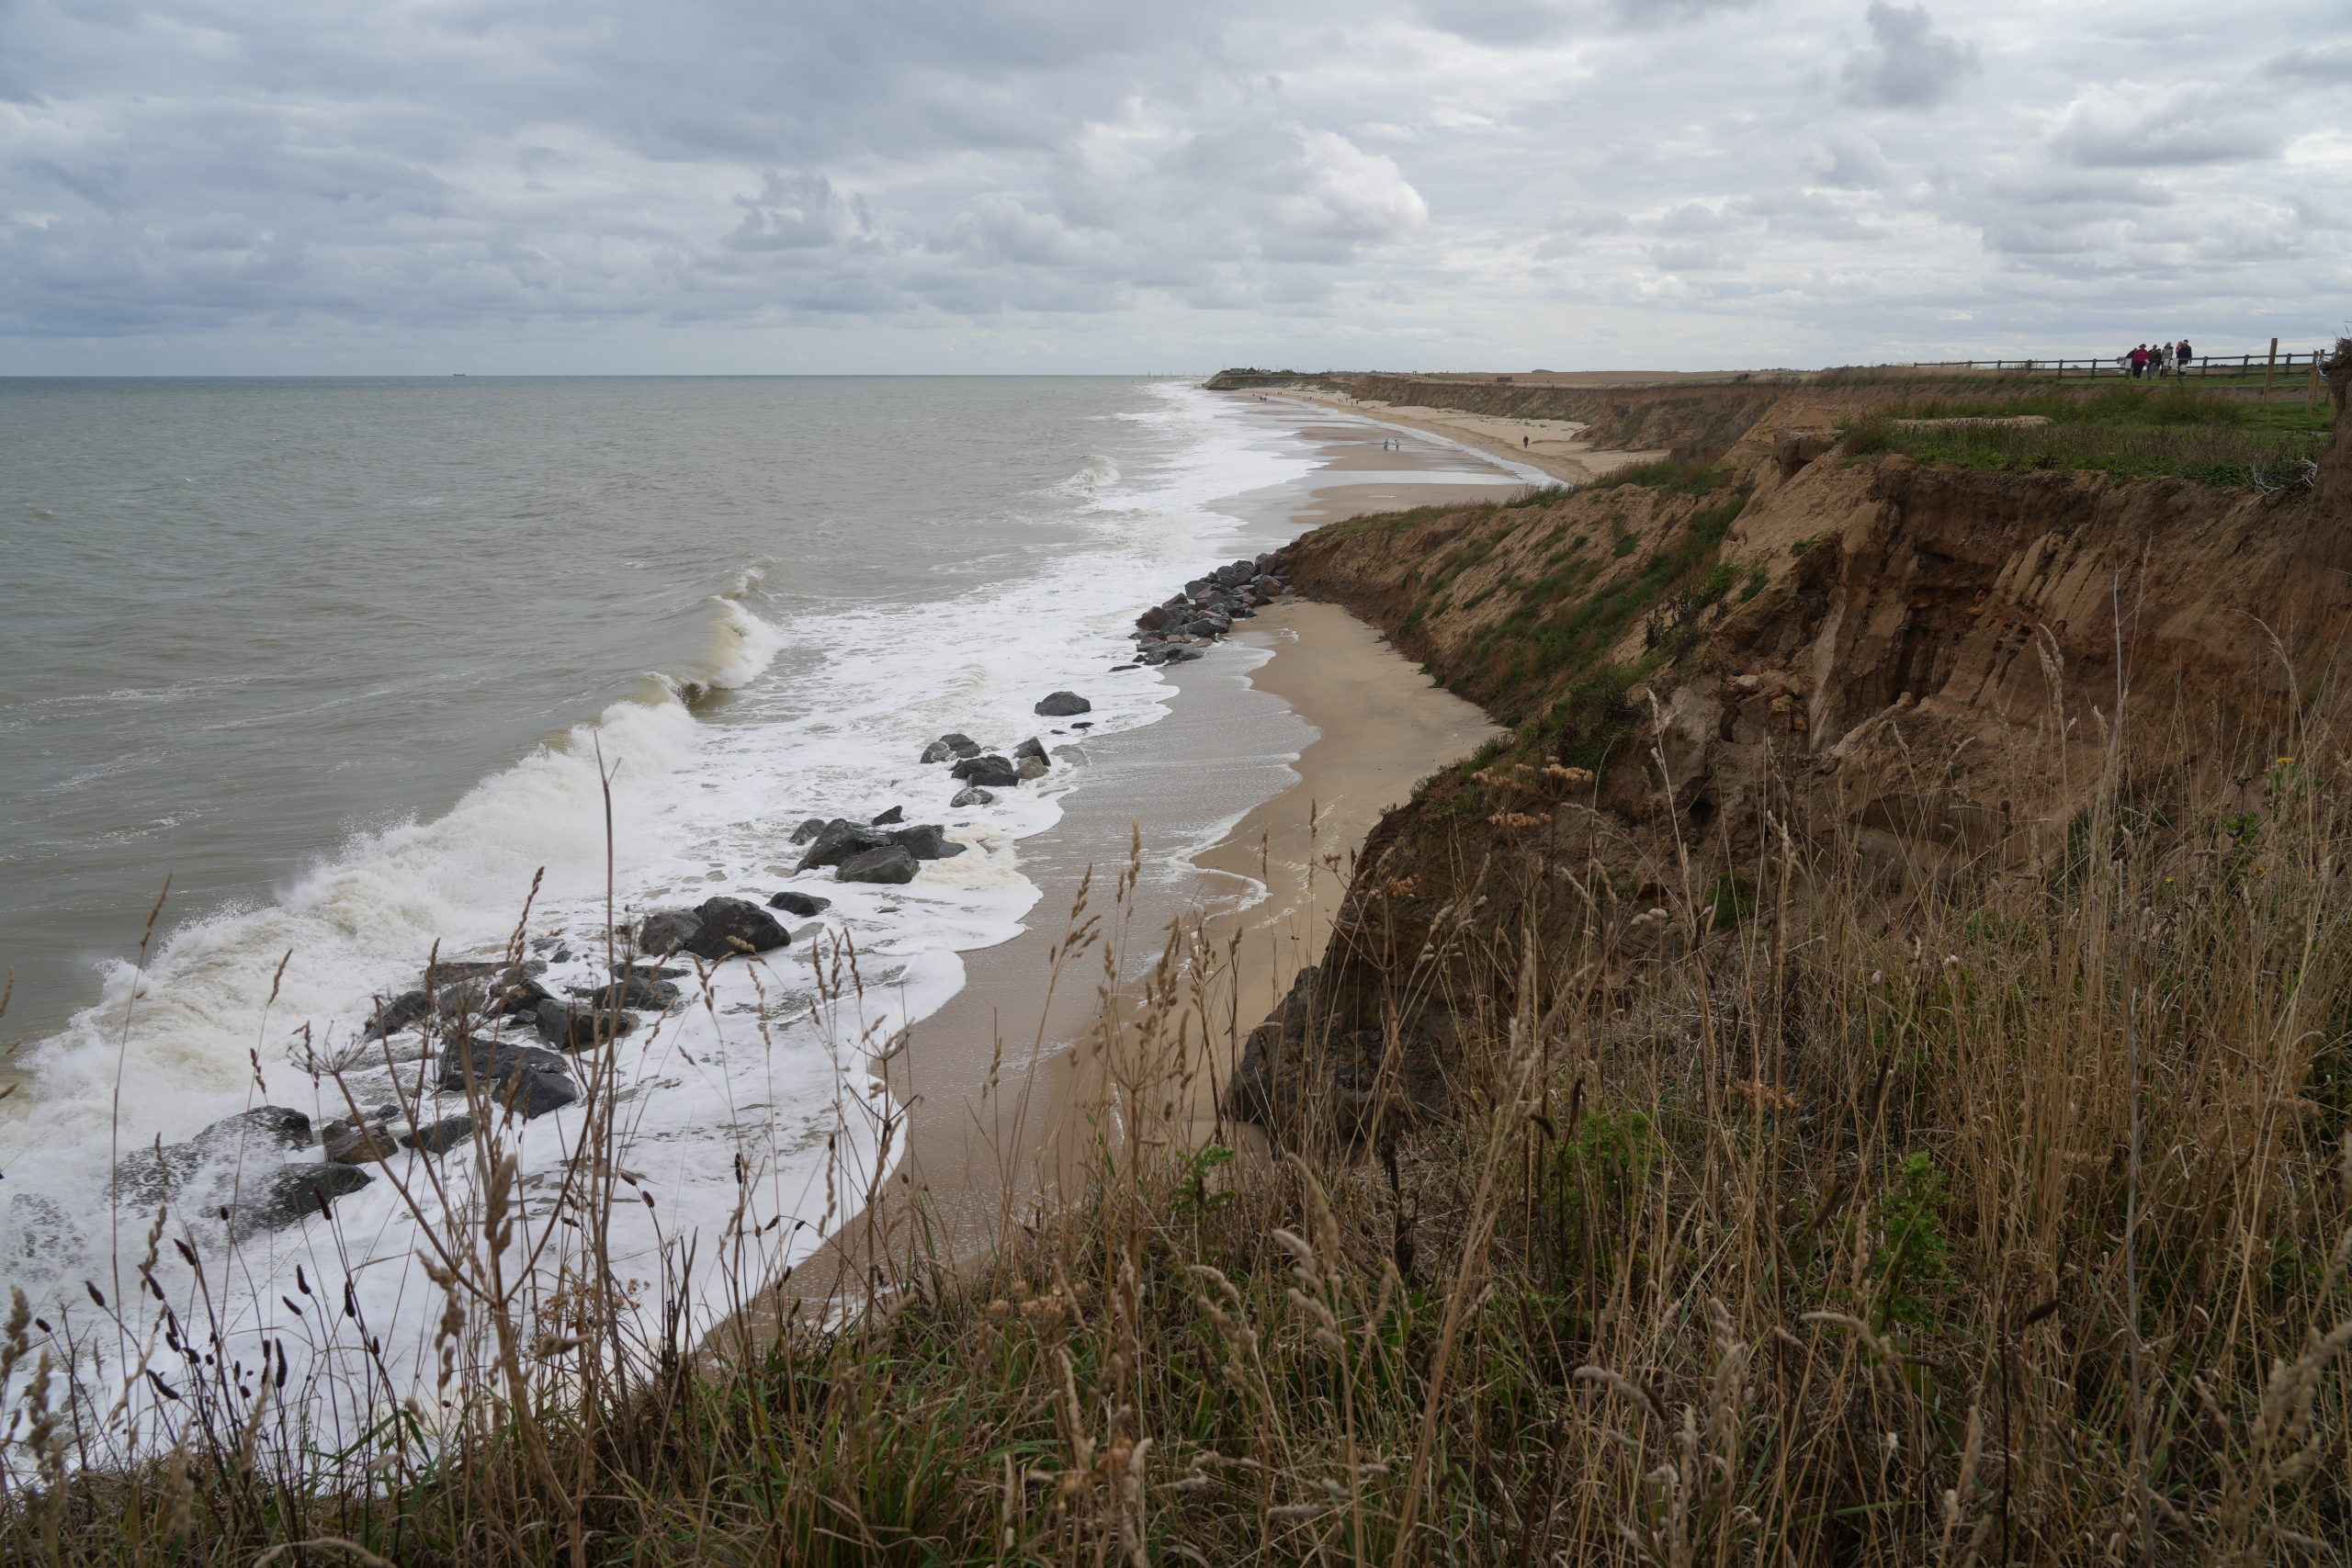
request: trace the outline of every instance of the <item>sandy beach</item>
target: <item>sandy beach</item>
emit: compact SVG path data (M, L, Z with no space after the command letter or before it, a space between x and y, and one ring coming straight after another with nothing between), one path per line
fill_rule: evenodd
M1168 717L1144 730L1097 739L1046 737L1089 774L1055 829L1022 843L1023 870L1046 892L1014 940L964 955L967 984L876 1069L902 1112L894 1135L900 1158L885 1191L793 1275L791 1294L812 1301L863 1291L854 1280L918 1247L952 1254L980 1252L1059 1187L1090 1175L1105 1135L1106 1068L1147 977L1174 932L1190 950L1220 956L1189 979L1182 1028L1206 1044L1182 1118L1197 1143L1220 1135L1216 1100L1246 1036L1322 949L1356 854L1373 826L1425 776L1478 747L1495 728L1475 705L1438 687L1370 626L1335 606L1294 600L1264 608L1201 661L1167 669L1178 691ZM1306 425L1325 461L1322 472L1297 492L1261 498L1297 525L1376 510L1495 498L1524 489L1518 477L1498 472L1492 484L1413 482L1416 475L1466 479L1462 456L1430 443L1386 450L1385 431L1351 420ZM1182 852L1186 825L1207 813L1233 825ZM1073 949L1069 933L1092 920L1096 936ZM1142 876L1129 884L1130 847L1140 850Z
M1573 421L1517 419L1441 409L1360 400L1346 394L1293 388L1269 397L1342 410L1361 417L1438 435L1540 468L1566 484L1597 479L1621 468L1663 457L1665 453L1598 450L1583 438L1588 426Z

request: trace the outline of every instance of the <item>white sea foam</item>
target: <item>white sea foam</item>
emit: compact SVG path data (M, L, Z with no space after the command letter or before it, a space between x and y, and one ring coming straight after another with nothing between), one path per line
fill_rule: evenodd
M726 894L759 898L792 879L791 826L806 816L865 818L893 804L968 846L901 888L797 878L834 903L783 952L719 966L709 1003L655 1021L612 1049L640 1202L621 1206L608 1248L650 1313L681 1288L698 1327L731 1303L715 1292L718 1262L751 1280L806 1255L894 1159L878 1134L893 1109L867 1077L867 1051L944 1004L964 982L960 953L1010 939L1040 895L1020 870L1018 842L1057 820L1061 795L1086 783L1081 764L975 808L948 809L945 770L913 761L926 739L956 728L1002 749L1055 727L1031 711L1044 692L1074 688L1092 699L1091 730L1048 737L1074 749L1159 719L1170 689L1154 671L1104 672L1125 659L1134 610L1250 540L1216 499L1298 479L1314 466L1303 446L1229 422L1208 396L1169 385L1136 421L1153 440L1136 477L1096 457L1061 488L1085 544L944 600L856 602L762 614L785 567L752 567L711 604L711 650L640 701L625 701L481 782L439 818L356 837L264 904L196 920L164 940L142 972L116 967L100 1001L37 1051L39 1114L2 1130L14 1207L0 1215L0 1249L53 1302L79 1292L79 1280L127 1278L152 1215L107 1211L114 1149L176 1140L254 1103L293 1105L321 1119L345 1111L344 1089L300 1071L288 1045L348 1042L380 997L413 987L424 956L487 953L506 941L535 874L544 874L528 928L570 948L541 982L586 986L603 979L609 793L612 892L623 914ZM338 1202L335 1218L229 1245L217 1226L190 1234L226 1306L223 1341L253 1365L267 1337L294 1356L325 1354L325 1339L288 1319L295 1273L351 1296L355 1315L329 1331L376 1337L395 1379L429 1382L439 1295L416 1269L423 1234L475 1201L472 1162L450 1157L420 1217L382 1179ZM523 1186L541 1204L582 1133L577 1105L526 1124L514 1142ZM664 1280L662 1245L693 1236L704 1272L683 1286ZM306 1416L345 1437L368 1413L324 1395ZM156 1278L175 1302L191 1300L190 1273L167 1250ZM852 942L864 989L843 995L827 977ZM381 1069L351 1081L362 1108L391 1097ZM723 688L730 700L698 717L691 698Z

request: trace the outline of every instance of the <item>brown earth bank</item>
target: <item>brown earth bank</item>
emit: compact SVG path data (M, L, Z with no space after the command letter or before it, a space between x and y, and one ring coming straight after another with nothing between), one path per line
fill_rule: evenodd
M1668 897L1729 915L1749 897L1763 857L1839 846L1887 903L2007 876L2037 877L2080 845L2086 813L2104 789L2153 812L2193 794L2210 809L2253 810L2274 788L2277 760L2352 717L2338 656L2352 607L2352 453L2340 431L2314 483L2271 494L2088 473L2002 473L1847 456L1832 427L1890 401L1884 386L1623 390L1462 386L1363 377L1356 393L1596 421L1615 440L1672 446L1689 456L1560 495L1354 519L1310 532L1285 551L1283 570L1306 593L1349 607L1515 733L1437 779L1372 833L1324 963L1251 1039L1235 1107L1277 1122L1308 1100L1339 1105L1353 1135L1375 1116L1440 1101L1468 997L1484 1010L1512 1005L1512 932L1602 919L1661 951L1688 952L1707 935L1658 923Z

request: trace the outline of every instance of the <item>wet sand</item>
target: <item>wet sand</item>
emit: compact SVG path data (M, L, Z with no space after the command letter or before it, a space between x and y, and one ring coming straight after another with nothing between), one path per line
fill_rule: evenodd
M914 1250L958 1258L983 1255L1009 1227L1091 1178L1103 1145L1122 1137L1109 1077L1132 1024L1143 984L1171 938L1221 957L1187 976L1184 1028L1206 1044L1180 1117L1194 1143L1224 1134L1216 1101L1245 1037L1322 950L1356 854L1373 826L1424 777L1474 750L1496 731L1479 709L1435 685L1370 626L1334 606L1295 600L1266 607L1199 660L1163 671L1178 689L1167 717L1144 729L1102 739L1041 728L1046 743L1086 773L1055 828L1021 842L1021 869L1046 892L1013 941L964 955L967 984L876 1070L902 1112L893 1139L901 1156L884 1191L792 1277L793 1296L859 1300ZM1263 412L1316 441L1321 467L1306 481L1233 501L1232 511L1277 523L1283 536L1336 517L1431 503L1500 499L1524 491L1527 481L1446 445L1351 419L1304 423L1295 403ZM1069 933L1091 922L1094 939L1072 947ZM1120 671L1103 681L1151 679L1142 671Z
M968 984L938 1013L916 1025L882 1073L902 1111L902 1158L882 1200L852 1222L841 1239L864 1266L907 1255L920 1211L922 1246L959 1258L984 1251L1007 1227L1091 1175L1103 1136L1105 1043L1131 1016L1137 987L1177 927L1189 945L1223 955L1188 1006L1190 1038L1210 1045L1185 1118L1199 1142L1220 1133L1215 1101L1245 1038L1322 950L1356 854L1373 826L1428 775L1482 744L1496 728L1475 705L1437 687L1371 627L1333 605L1295 601L1269 607L1200 663L1181 667L1171 716L1148 732L1155 758L1200 739L1255 730L1266 745L1295 748L1290 782L1171 874L1153 877L1151 818L1130 816L1134 759L1092 747L1087 787L1071 796L1064 824L1023 844L1023 870L1066 901L1041 904L1016 939L967 956ZM817 1296L842 1291L843 1258L820 1256L799 1269L799 1286ZM1142 838L1147 874L1123 903L1116 895L1132 835ZM1089 916L1100 917L1102 940L1071 951L1068 933ZM1083 913L1071 919L1072 893L1091 866ZM1258 761L1283 766L1281 755L1261 750Z
M1264 886L1264 901L1246 909L1211 914L1204 923L1204 946L1229 956L1210 984L1204 1023L1211 1047L1210 1077L1217 1086L1229 1079L1241 1040L1281 1003L1300 966L1319 962L1363 843L1385 812L1407 800L1422 780L1503 732L1476 705L1436 686L1371 626L1335 606L1303 601L1266 614L1236 638L1273 649L1275 656L1252 676L1258 687L1280 696L1318 731L1294 766L1299 782L1252 810L1223 841L1194 859L1204 871ZM1204 1137L1218 1125L1214 1100L1194 1100L1191 1120L1195 1137Z

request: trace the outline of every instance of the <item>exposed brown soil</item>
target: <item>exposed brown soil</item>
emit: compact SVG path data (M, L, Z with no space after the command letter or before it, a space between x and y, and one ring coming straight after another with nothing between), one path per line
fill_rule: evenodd
M1632 392L1461 386L1457 396L1607 423L1620 439L1721 454L1717 483L1583 490L1550 504L1461 507L1328 525L1293 547L1292 580L1369 619L1442 682L1517 728L1517 742L1442 775L1373 832L1325 962L1291 1015L1328 1017L1313 1083L1286 1082L1272 1055L1305 1048L1275 1018L1259 1035L1254 1111L1310 1089L1345 1106L1389 1052L1412 1100L1437 1094L1462 998L1510 994L1510 976L1467 972L1446 953L1509 952L1515 923L1642 922L1670 888L1702 904L1780 847L1858 847L1889 900L1989 877L2043 874L2063 855L2107 769L2157 818L2180 791L2260 806L2274 755L2304 723L2335 728L2348 696L2336 667L2352 613L2352 446L2339 434L2315 486L2270 497L2190 483L2064 473L2007 474L1844 457L1827 430L1883 388Z

